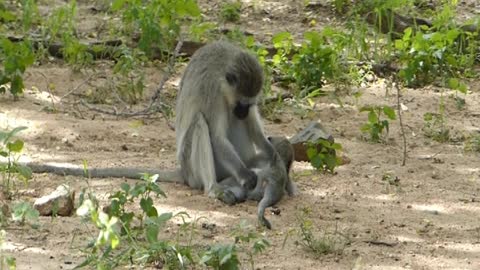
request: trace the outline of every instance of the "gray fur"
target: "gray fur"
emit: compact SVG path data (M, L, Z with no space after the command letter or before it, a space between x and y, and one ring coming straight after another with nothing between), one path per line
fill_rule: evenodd
M264 135L257 106L257 99L260 93L263 82L263 75L261 66L255 57L243 50L229 43L221 41L204 46L195 53L187 67L180 83L180 91L177 98L176 115L177 157L182 171L182 175L189 186L196 188L202 188L210 196L216 197L229 204L234 204L237 200L233 191L218 183L223 179L231 177L244 189L253 189L256 184L257 178L256 174L247 166L246 162L259 154L257 148L265 159L271 156L274 151L273 147Z
M221 183L230 194L236 198L236 202L240 202L247 199L252 200L259 201L257 215L260 223L271 230L271 223L265 217L265 212L266 208L274 205L279 202L286 192L291 196L295 195L296 191L295 185L289 177L289 172L294 159L294 152L293 147L286 137L270 137L269 139L276 151L275 151L270 160L254 158L248 163L253 166L253 170L257 173L258 179L256 187L252 190L245 189L240 186L231 178L224 179Z

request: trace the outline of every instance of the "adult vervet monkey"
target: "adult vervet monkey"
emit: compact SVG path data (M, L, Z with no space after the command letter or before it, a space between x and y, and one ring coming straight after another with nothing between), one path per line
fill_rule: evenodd
M253 189L257 181L257 176L249 167L248 161L258 157L268 159L275 154L273 147L264 135L257 105L258 99L263 83L263 70L257 59L249 53L227 42L221 41L209 44L199 49L193 56L186 69L180 84L180 91L177 98L176 116L177 156L180 165L182 178L191 187L204 190L209 196L216 197L227 203L231 204L236 202L235 195L227 188L218 184L222 179L233 177L240 186L248 190Z
M231 176L243 189L250 190L256 186L257 176L250 168L255 164L247 162L253 160L267 160L272 158L276 152L264 134L257 106L258 99L263 83L263 71L257 59L249 53L228 42L221 41L206 45L198 50L192 57L182 78L176 106L176 134L177 156L180 168L170 171L154 169L128 168L112 168L90 169L87 174L91 177L117 177L140 178L140 173L159 174L159 181L184 183L193 188L202 189L210 196L216 197L229 204L237 202L234 192L217 183ZM61 164L26 163L31 167L33 172L49 172L58 174L85 175L83 167Z

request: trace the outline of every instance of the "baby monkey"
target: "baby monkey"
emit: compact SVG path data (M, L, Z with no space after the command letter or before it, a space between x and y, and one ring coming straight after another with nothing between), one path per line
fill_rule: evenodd
M265 209L278 203L286 192L291 196L295 195L296 189L295 184L289 179L289 172L294 159L294 151L292 146L286 137L280 136L268 137L268 139L276 150L270 160L261 160L255 159L248 163L252 165L251 169L257 174L258 178L256 187L252 190L246 190L236 183L234 179L229 178L222 181L221 183L226 189L235 194L238 203L246 199L259 201L257 214L259 223L271 230L271 223L265 217Z

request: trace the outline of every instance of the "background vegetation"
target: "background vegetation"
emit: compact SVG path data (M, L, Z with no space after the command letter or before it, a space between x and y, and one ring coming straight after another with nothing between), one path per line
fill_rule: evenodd
M403 140L403 165L406 158L407 144L401 115L403 111L401 101L420 88L434 86L440 88L441 102L423 117L423 136L439 143L461 142L465 151L480 152L480 135L467 134L461 138L452 136L445 107L447 100L453 99L459 112L463 110L470 91L468 82L478 80L479 42L479 17L461 22L457 20L456 8L458 1L451 0L435 1L420 0L368 1L335 0L324 1L344 22L311 30L317 21L306 18L305 30L302 34L279 31L261 40L234 25L242 18L242 1L226 2L217 8L218 17L214 20L201 16L204 12L195 0L132 0L96 1L95 12L107 18L98 27L101 31L84 36L79 36L78 3L73 0L61 5L48 6L48 16L40 16L42 3L32 0L0 0L0 93L14 102L25 95L25 79L29 68L53 64L65 65L91 79L97 75L97 66L104 64L110 67L107 82L79 95L68 93L52 103L48 110L55 113L58 105L64 101L104 114L119 117L143 117L160 115L169 121L173 118L174 97L162 92L166 83L183 65L198 47L212 40L229 39L257 55L266 73L262 112L268 120L283 107L301 108L298 113L302 118L316 107L315 98L326 96L341 107L346 97L362 98L362 89L376 78L385 79L385 95L396 95L396 103L367 105L356 108L366 116L358 128L367 142L388 145L390 126L398 121ZM241 224L233 231L229 240L223 243L204 246L195 244L198 220L182 223L176 239L161 239L160 235L167 222L173 218L190 217L187 212L159 213L153 204L153 198L167 195L155 184L156 176L145 175L144 180L132 186L125 183L108 198L110 204L104 209L92 189L83 190L77 212L90 225L95 236L82 250L85 259L79 267L89 266L99 269L111 269L125 265L146 265L171 269L206 267L217 269L240 269L241 265L255 270L255 257L269 248L269 241L252 226ZM17 200L16 192L19 183L28 184L32 172L17 161L25 143L15 136L23 127L0 132L0 155L7 160L0 166L2 191L11 202L12 216L0 215L0 226L12 223L35 226L38 214L29 203ZM351 240L336 231L321 236L313 234L309 208L301 209L297 219L298 229L292 232L301 246L316 254L339 254ZM309 146L308 155L312 166L325 173L334 173L340 161L334 152L343 149L339 143L320 141ZM148 88L147 68L163 69L165 75L154 88ZM15 269L15 257L2 255L0 264ZM302 9L315 8L315 3L306 1ZM387 175L385 181L394 186L396 181ZM54 94L56 85L47 84L47 89ZM0 245L5 238L5 231L1 230Z

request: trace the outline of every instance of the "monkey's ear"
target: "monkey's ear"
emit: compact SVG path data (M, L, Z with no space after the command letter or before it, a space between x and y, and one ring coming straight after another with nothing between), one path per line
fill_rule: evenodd
M225 77L227 81L230 85L236 85L237 83L237 76L234 74L230 72L227 72L225 76Z

